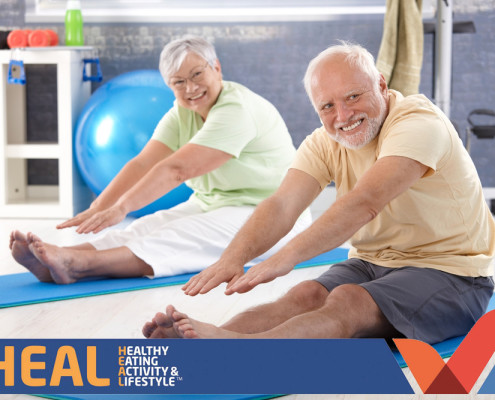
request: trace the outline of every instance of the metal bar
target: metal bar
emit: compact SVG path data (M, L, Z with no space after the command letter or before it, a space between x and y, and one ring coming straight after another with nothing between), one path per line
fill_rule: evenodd
M438 107L443 110L446 115L450 118L451 86L452 64L452 34L453 30L452 9L452 4L453 0L438 0L436 30L435 53L435 89L434 98Z

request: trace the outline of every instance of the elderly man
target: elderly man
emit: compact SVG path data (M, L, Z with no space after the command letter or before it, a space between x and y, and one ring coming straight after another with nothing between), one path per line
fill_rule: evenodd
M481 185L474 166L449 119L422 95L404 96L388 87L375 67L373 57L361 46L344 43L329 48L310 62L305 78L305 87L323 125L304 141L289 172L276 193L260 205L217 262L190 280L183 288L188 296L207 292L222 282L228 282L226 294L247 292L257 285L288 273L297 263L334 248L349 240L352 245L348 260L333 266L316 280L302 282L277 301L241 313L221 327L194 320L170 306L143 327L143 332L146 337L223 338L299 338L408 337L432 343L466 333L483 313L493 292L494 221L483 198ZM338 193L337 201L309 228L297 236L275 254L243 274L242 265L271 247L289 231L300 214L331 181L335 182Z

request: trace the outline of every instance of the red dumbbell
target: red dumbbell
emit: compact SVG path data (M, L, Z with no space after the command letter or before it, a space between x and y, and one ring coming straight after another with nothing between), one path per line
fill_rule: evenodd
M53 31L48 29L46 30L35 30L30 33L28 37L28 43L30 47L39 47L54 46L58 44L58 35Z
M31 32L31 30L14 30L9 33L9 34L7 38L7 44L9 48L13 48L26 47L28 46L28 37Z

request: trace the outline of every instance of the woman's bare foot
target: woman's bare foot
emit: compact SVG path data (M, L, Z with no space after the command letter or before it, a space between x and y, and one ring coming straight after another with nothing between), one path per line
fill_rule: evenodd
M32 253L29 247L29 241L27 236L19 231L16 230L12 232L11 231L9 247L13 258L36 276L36 278L42 282L54 282L49 269L38 260Z
M72 259L71 250L53 245L43 242L40 238L33 234L28 234L29 249L39 262L48 269L53 280L54 281L59 284L68 284L73 283L77 280L73 275L72 270L73 264Z
M167 306L167 314L169 314L169 308L174 322L173 326L178 335L183 338L239 338L248 337L250 336L226 330L218 327L214 325L194 320L190 318L185 314L178 311L172 306Z

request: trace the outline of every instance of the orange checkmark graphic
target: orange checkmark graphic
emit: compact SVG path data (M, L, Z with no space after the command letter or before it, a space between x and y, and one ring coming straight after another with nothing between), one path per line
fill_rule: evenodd
M466 394L470 392L495 350L495 343L493 336L495 329L495 309L481 317L466 336L446 364L435 349L428 344L418 340L410 339L394 339L394 342L424 394Z

